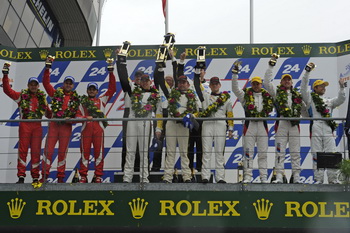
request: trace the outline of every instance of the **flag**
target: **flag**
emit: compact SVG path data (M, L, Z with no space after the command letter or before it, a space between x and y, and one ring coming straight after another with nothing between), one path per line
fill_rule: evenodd
M167 14L166 10L167 0L162 0L162 4L163 14L166 19L166 12Z

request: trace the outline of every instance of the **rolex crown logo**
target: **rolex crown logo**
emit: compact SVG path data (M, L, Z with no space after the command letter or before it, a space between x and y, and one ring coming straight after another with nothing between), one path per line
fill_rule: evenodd
M27 204L22 199L16 198L15 199L11 199L11 202L7 202L7 206L8 205L11 218L16 219L20 218L22 212L24 207Z
M113 50L109 48L105 49L103 51L105 58L110 58L113 52Z
M45 60L47 57L49 53L49 51L47 50L41 50L40 52L39 50L40 58L43 60Z
M261 200L257 200L257 201L253 203L253 205L255 208L256 213L258 218L261 220L267 220L269 217L270 212L273 205L269 200L265 200L263 197Z
M311 53L312 47L308 45L304 45L303 47L302 45L302 48L304 55L309 55Z
M135 219L141 219L143 216L145 211L148 204L149 203L144 201L146 200L138 198L137 199L133 199L132 202L130 202L128 203L130 207L132 214Z
M178 51L178 48L174 47L172 48L173 52L173 56L174 54L175 58Z
M238 46L233 49L235 50L237 55L240 56L242 56L244 51L244 47L242 46Z

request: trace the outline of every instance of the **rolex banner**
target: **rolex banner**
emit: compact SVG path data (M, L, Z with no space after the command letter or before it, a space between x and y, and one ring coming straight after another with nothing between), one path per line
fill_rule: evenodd
M243 108L231 91L232 64L238 59L243 63L238 82L241 88L250 86L249 79L255 76L263 77L268 66L268 62L272 53L277 53L281 55L274 69L274 84L279 84L282 74L288 74L292 75L294 87L300 87L305 65L309 62L315 63L318 67L310 74L310 87L316 79L322 79L329 82L326 93L326 97L335 97L339 91L338 79L350 79L350 40L341 43L323 44L289 44L219 45L175 45L174 50L178 57L183 52L187 52L187 56L184 73L192 80L194 75L193 68L196 63L196 47L201 46L206 46L206 79L216 76L221 79L222 91L230 91L234 117L244 117ZM89 82L96 82L99 86L99 95L105 94L108 86L108 75L106 58L115 56L116 46L104 47L19 49L0 46L0 65L10 60L12 63L9 76L12 88L17 91L26 88L29 77L37 77L40 82L40 87L43 91L42 79L46 56L51 55L56 57L51 70L51 83L56 88L62 85L64 77L72 76L76 79L75 88L80 95L86 94L86 87ZM18 119L19 112L16 103L5 95L1 89L0 94L2 106L0 113L0 119L4 121L0 126L0 138L2 147L0 149L0 183L14 183L17 179L18 123L5 121L9 119ZM122 121L110 121L108 126L105 130L105 169L103 179L105 183L114 182L114 173L121 171ZM127 64L129 75L132 80L137 70L142 70L152 77L154 72L158 46L135 46L131 45L128 53ZM237 164L241 161L243 152L242 143L243 126L241 121L235 120L234 137L226 140L225 157L226 180L230 183L237 183ZM310 153L309 121L301 121L301 180L305 183L313 184L312 157ZM73 129L68 150L66 175L65 182L72 182L74 168L79 168L81 123L73 124ZM106 118L122 118L124 109L124 94L121 88L115 68L117 80L117 92L106 106ZM274 127L276 112L272 112L271 119L268 123L269 146L268 153L268 174L271 179L274 164L275 150ZM338 151L344 153L343 123L338 121L339 126L334 134ZM49 182L56 182L57 154L56 149L53 159ZM344 118L347 111L347 102L334 111L332 116ZM291 173L291 164L288 149L285 165L287 178ZM47 122L43 122L43 130L42 149L44 149L47 131ZM255 152L254 167L254 182L258 180L257 160ZM27 158L27 177L26 182L31 182L30 175L30 156ZM172 74L172 67L171 62L167 60L165 74ZM93 176L93 162L89 169L89 181ZM180 162L177 157L176 167L180 169ZM150 152L150 165L154 154ZM212 167L215 167L214 158L212 158ZM163 149L163 165L165 151Z
M130 227L139 228L140 232L148 227L167 229L184 227L188 229L215 227L228 228L247 228L260 229L275 228L279 229L286 228L318 228L349 229L350 225L349 219L350 213L349 205L350 199L348 193L312 192L301 193L279 192L230 192L194 191L190 192L184 191L147 191L143 192L127 191L72 191L58 192L48 191L44 192L30 192L2 192L0 199L0 226L38 226L42 227L55 226L99 226Z

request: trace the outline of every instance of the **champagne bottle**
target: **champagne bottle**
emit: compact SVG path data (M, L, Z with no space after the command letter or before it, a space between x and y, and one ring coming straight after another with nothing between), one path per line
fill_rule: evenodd
M241 160L238 164L237 171L238 184L239 182L240 184L243 180L243 164Z
M192 168L191 173L191 181L194 183L198 182L196 181L195 170L196 169Z
M177 168L175 168L174 171L173 177L173 181L171 182L175 183L179 183L179 180Z
M294 177L292 173L290 180L289 179L289 183L294 183Z
M72 180L72 183L78 183L79 181L79 177L78 168L75 168L75 172L74 176Z
M271 179L271 183L274 183L272 182L276 180L276 171L274 166L273 168L273 175Z

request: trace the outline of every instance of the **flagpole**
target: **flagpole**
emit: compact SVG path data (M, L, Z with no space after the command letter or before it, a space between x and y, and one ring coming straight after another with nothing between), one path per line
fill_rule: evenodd
M169 0L166 0L165 7L165 33L166 35L169 31L168 24L169 13L168 15L168 7L169 3L168 5Z
M253 0L250 0L250 44L253 44L254 42L254 19L253 14L254 16L253 7Z
M100 42L100 36L101 20L101 15L102 9L101 11L102 6L101 1L103 0L99 0L98 3L98 18L97 29L96 42L96 46L99 46Z

